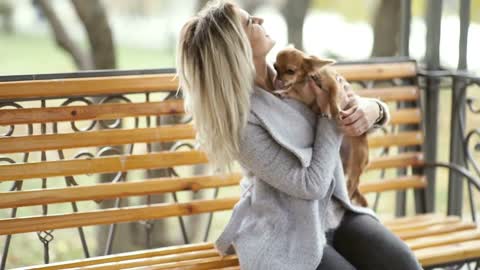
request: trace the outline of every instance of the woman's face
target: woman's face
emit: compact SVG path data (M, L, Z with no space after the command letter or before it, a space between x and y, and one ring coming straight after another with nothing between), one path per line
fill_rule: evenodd
M242 24L250 42L254 58L264 58L273 47L275 43L266 32L262 25L264 20L260 17L250 16L250 14L241 8L236 9L240 16Z

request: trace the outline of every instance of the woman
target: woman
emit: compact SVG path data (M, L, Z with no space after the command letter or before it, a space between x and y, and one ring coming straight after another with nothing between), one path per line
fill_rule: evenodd
M245 11L230 3L221 2L209 6L185 24L181 32L178 50L178 69L180 84L185 94L185 110L193 115L198 141L212 163L219 169L228 168L235 159L241 164L245 177L241 180L242 194L240 201L235 205L231 219L214 245L222 255L236 253L242 269L308 270L321 269L421 269L414 256L403 242L384 227L370 209L352 205L348 198L339 151L343 135L359 135L371 128L374 124L381 125L388 121L388 109L385 104L373 99L364 99L351 94L343 97L344 119L338 123L321 115L316 115L303 104L293 99L281 99L271 93L275 89L274 70L266 63L266 56L275 43L264 31L261 18L251 16ZM318 107L325 108L326 98L321 90L312 82L303 91L316 91ZM348 83L339 78L344 87L348 88Z

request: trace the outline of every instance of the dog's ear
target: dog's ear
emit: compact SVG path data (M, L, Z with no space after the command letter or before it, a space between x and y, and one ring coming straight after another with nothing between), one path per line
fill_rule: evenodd
M324 66L331 65L337 62L331 59L322 59L315 56L306 56L304 59L304 64L305 64L307 69L313 69L320 68Z

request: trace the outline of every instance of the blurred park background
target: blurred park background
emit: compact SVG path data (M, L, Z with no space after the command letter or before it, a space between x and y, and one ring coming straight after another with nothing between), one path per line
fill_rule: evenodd
M128 70L135 69L170 68L175 67L176 44L179 30L185 21L199 10L207 1L199 0L10 0L0 0L0 75L9 75L74 72L80 70L109 69ZM236 2L250 12L265 19L264 27L277 42L269 57L271 61L278 50L291 43L309 53L334 58L340 61L360 60L376 57L395 56L399 54L400 22L400 0L237 0ZM455 69L458 62L459 31L460 25L458 14L459 0L444 0L440 47L440 60L442 67ZM13 237L7 267L14 267L42 263L43 251L36 235L32 233ZM422 65L425 54L426 42L425 16L427 5L426 0L413 0L409 55ZM467 57L469 70L478 74L480 70L480 0L472 0ZM72 239L75 230L59 230L52 244L52 262L84 257L78 238ZM441 91L439 117L438 160L448 161L449 154L451 91ZM436 203L438 211L445 212L447 197L447 173L439 170ZM380 215L392 216L394 212L394 192L385 192L379 210ZM220 213L214 224L209 240L213 240L228 220L230 212ZM480 126L480 119L467 114L467 129ZM413 194L408 192L408 213L413 213ZM468 95L480 98L479 88L468 89ZM70 211L67 204L61 204L57 210L61 212ZM8 210L0 210L0 217L9 217ZM87 230L88 238L94 242L95 234ZM116 250L123 251L138 248L133 245ZM239 192L235 187L221 192Z

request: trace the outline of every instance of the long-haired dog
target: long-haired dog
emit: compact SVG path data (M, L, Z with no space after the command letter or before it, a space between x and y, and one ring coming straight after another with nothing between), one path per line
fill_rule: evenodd
M323 90L327 92L329 99L327 108L322 108L324 112L328 113L331 118L338 119L340 116L340 98L342 98L344 90L337 81L337 73L329 66L335 63L333 60L325 59L307 55L301 51L292 47L288 47L278 53L274 67L277 72L277 79L283 82L284 90L276 91L280 95L296 99L302 102L311 108L314 112L319 112L316 100L316 94L313 92L304 92L308 77L312 79ZM346 173L348 181L347 186L350 199L365 207L368 205L367 201L358 189L360 177L368 164L369 158L367 136L366 133L355 137L347 137L350 144Z

